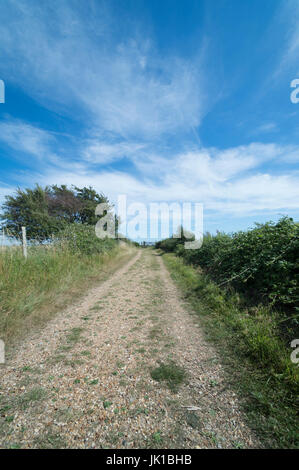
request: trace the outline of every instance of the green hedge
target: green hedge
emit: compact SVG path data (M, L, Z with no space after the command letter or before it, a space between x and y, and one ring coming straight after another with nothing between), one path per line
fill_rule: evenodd
M260 301L262 300L277 306L285 306L298 309L298 293L299 225L290 218L284 216L277 223L269 222L262 224L256 224L255 229L229 234L219 233L214 236L206 235L201 248L197 250L185 250L182 244L177 244L174 239L172 243L167 240L160 242L160 247L166 251L174 251L186 261L194 266L199 266L207 273L221 286L233 286L236 290Z
M290 356L292 349L281 337L279 329L280 315L268 306L244 307L240 301L239 295L235 292L231 293L220 288L201 270L185 263L183 259L171 254L165 254L163 257L174 281L178 284L187 301L192 307L193 312L198 315L199 321L209 339L214 345L230 379L230 383L239 395L251 425L259 434L264 446L268 448L298 448L298 400L299 370L296 364L292 363Z
M56 237L56 241L61 244L68 247L71 252L81 254L88 255L99 254L107 252L111 250L116 246L117 242L115 239L108 238L101 239L96 236L95 231L95 227L87 225L79 224L71 224L64 230L58 233Z

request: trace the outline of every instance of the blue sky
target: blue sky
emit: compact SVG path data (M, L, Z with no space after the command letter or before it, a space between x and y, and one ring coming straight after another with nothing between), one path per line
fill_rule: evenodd
M29 187L35 184L63 184L94 187L116 202L118 194L127 194L129 201L150 202L194 201L204 203L204 229L232 231L252 226L254 221L277 220L283 213L298 218L299 208L298 135L299 105L290 101L290 82L299 76L299 2L294 0L202 0L69 0L6 0L1 2L0 43L0 77L6 85L5 103L0 105L0 201L17 187Z

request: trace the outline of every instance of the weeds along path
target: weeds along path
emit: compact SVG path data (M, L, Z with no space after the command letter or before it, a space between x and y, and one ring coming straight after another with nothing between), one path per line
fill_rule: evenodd
M0 428L0 442L2 448L176 448L258 447L259 443L244 423L236 397L227 384L218 358L212 347L208 345L179 296L164 266L162 259L151 250L139 250L135 258L87 295L81 302L57 316L41 331L35 333L25 341L1 369Z

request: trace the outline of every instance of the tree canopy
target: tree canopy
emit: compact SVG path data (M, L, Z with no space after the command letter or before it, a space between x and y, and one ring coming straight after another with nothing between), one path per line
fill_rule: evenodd
M109 203L108 198L102 194L97 193L92 187L77 188L75 185L70 188L65 185L55 185L43 187L37 184L33 189L27 188L25 190L18 188L15 195L7 195L5 199L0 216L2 220L2 224L9 232L13 236L20 237L21 233L21 227L26 226L28 239L46 240L70 224L76 223L78 224L95 225L98 219L95 213L96 206L101 203Z

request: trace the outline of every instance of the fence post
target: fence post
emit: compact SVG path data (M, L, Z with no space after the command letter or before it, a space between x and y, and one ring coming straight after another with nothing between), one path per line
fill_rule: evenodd
M26 259L27 257L27 248L26 231L26 227L22 226L22 242L23 254Z

